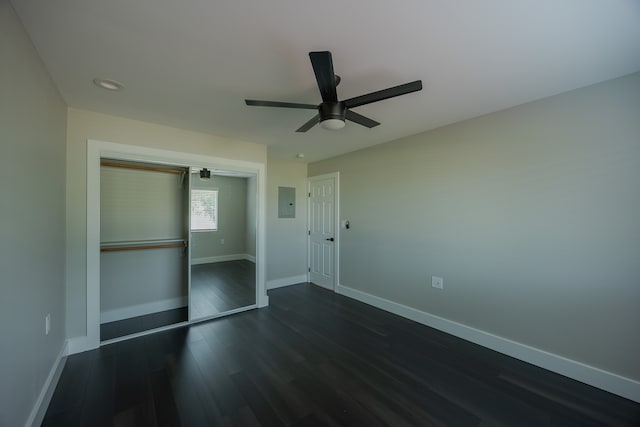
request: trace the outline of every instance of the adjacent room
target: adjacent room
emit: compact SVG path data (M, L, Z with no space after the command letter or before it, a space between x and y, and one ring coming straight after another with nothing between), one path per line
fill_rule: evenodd
M0 186L2 199L0 277L0 426L206 426L640 425L640 32L639 1L473 1L372 4L363 0L317 4L279 0L268 2L0 0Z

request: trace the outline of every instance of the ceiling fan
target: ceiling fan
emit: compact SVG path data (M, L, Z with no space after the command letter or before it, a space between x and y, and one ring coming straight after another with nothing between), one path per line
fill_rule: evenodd
M260 106L318 110L317 114L295 131L304 133L318 123L324 128L335 130L344 128L346 119L366 127L372 128L381 124L350 109L360 106L421 90L423 85L420 80L373 92L338 102L336 87L340 82L340 77L334 74L332 58L330 51L321 51L319 52L310 52L309 54L322 99L322 102L318 105L273 101L251 100L244 100L248 106Z

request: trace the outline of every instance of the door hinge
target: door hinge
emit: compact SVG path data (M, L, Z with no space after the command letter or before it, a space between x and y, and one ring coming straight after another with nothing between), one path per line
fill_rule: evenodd
M311 196L311 192L309 192L308 195L309 199Z
M309 273L311 271L309 266L308 271Z
M309 237L311 233L309 229L308 232Z

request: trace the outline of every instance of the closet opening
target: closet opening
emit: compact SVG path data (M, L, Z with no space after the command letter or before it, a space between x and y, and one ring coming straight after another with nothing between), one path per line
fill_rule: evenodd
M101 345L267 306L269 298L266 292L265 241L266 176L264 163L93 140L87 140L87 149L86 334L69 340L69 354L97 348ZM191 189L203 189L206 185L215 186L204 190L217 191L216 199L215 226L191 227ZM145 330L137 333L120 326L120 337L101 337L101 325L153 314L154 320L139 319ZM205 274L207 286L203 293L209 300L199 296L192 286L192 276L200 275L199 269L212 268L219 271ZM159 327L159 313L172 310L178 315L165 323L178 322ZM203 168L210 172L209 184L200 179ZM135 179L124 179L133 173Z
M184 166L100 158L100 252L99 261L100 341L105 342L142 334L146 332L213 318L256 307L259 298L256 264L257 200L257 173L198 166Z
M101 159L100 170L100 341L106 341L188 321L188 240L188 168L176 166L124 161L112 159Z

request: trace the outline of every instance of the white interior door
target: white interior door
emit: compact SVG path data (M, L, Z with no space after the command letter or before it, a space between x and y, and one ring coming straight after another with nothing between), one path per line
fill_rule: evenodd
M337 266L337 243L336 222L337 211L336 200L336 176L331 176L309 178L309 280L313 283L333 290L335 286Z

